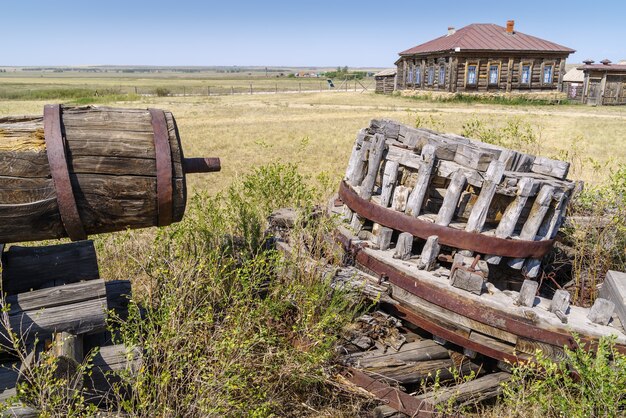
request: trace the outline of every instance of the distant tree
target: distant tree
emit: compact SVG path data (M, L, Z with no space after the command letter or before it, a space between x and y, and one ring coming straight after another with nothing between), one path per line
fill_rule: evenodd
M343 72L346 73L348 72L348 66L344 66L343 68Z

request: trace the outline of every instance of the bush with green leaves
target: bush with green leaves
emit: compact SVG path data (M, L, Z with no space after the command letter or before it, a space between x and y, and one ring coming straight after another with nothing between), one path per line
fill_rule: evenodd
M614 338L602 338L594 349L588 351L582 348L572 350L565 348L565 359L556 363L549 359L539 350L536 354L536 362L523 363L513 367L512 380L503 386L503 397L501 405L509 416L574 417L609 417L624 416L626 412L626 356L616 350ZM576 343L581 344L578 338Z

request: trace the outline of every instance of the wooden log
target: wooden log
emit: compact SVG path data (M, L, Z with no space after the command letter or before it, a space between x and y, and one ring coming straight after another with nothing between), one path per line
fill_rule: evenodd
M419 269L423 269L427 271L430 271L434 269L436 265L437 258L439 254L441 247L438 240L439 240L438 236L435 235L428 237L422 250L419 262L417 263Z
M88 107L63 107L62 121L69 175L80 219L87 234L98 233L157 225L156 158L151 113L147 110ZM7 243L67 237L59 212L56 189L50 174L42 117L13 118L0 118L0 242ZM175 121L171 113L165 112L173 180L171 194L172 222L180 221L184 212L186 195L182 153Z
M527 279L523 281L522 285L517 302L518 305L523 306L529 307L533 307L536 298L537 290L539 285L537 281Z
M375 183L386 146L385 137L381 134L375 134L369 152L367 173L360 186L359 192L359 196L364 199L369 200L372 196Z
M411 257L411 253L413 244L413 235L407 232L403 232L399 234L393 258L395 258L403 260L407 260Z
M461 268L456 268L450 278L450 284L455 287L462 289L475 294L480 295L482 292L484 285L484 279L482 275L475 273L469 271Z
M626 324L626 273L609 270L601 287L599 293L600 297L609 300L615 304L615 311L622 324Z
M422 150L421 156L422 160L420 166L416 183L407 201L405 212L410 215L417 217L419 214L427 192L428 184L430 180L435 162L436 147L432 145L426 145Z
M408 363L449 358L448 350L431 340L421 340L410 343L404 344L400 350L396 352L389 350L386 352L379 350L368 352L364 355L356 359L355 366L361 368L393 367L394 366L404 365Z
M457 149L454 159L455 162L465 167L480 171L484 171L487 170L492 161L496 161L499 155L492 150L488 150L483 147L476 146L476 144L460 144ZM502 165L504 168L504 163Z
M466 227L466 231L480 233L484 225L487 215L488 210L496 190L496 187L500 181L504 172L504 163L493 159L489 165L480 193L471 211Z
M467 181L464 170L457 170L453 176L448 187L441 207L437 215L436 224L444 226L448 226L455 214L461 194L465 187Z
M602 325L607 325L611 319L612 316L615 309L615 305L612 301L602 298L597 298L589 313L587 317L591 322Z
M73 392L82 390L84 382L83 377L79 369L80 363L84 360L82 335L76 335L65 332L61 332L54 335L51 353L55 358L56 361L54 373L54 378L67 382L67 386L64 389L64 393L59 395L69 398Z
M130 295L130 281L105 282L100 279L33 291L7 297L6 301L9 306L8 316L10 325L13 331L18 333L26 343L31 342L38 337L49 336L56 332L70 332L74 334L84 334L105 328L108 309L122 309L128 300L120 296L124 293ZM6 329L0 329L3 336L0 341L6 345L10 344L6 339Z
M541 188L534 202L529 215L520 233L519 238L523 240L534 240L537 233L549 208L554 192L554 187L545 183ZM518 259L509 260L509 266L516 269L521 269L525 262L525 259Z
M383 176L382 185L382 190L380 198L380 205L384 207L388 207L391 201L391 199L398 175L399 163L394 161L388 161L385 165Z
M350 226L357 235L361 231L366 220L367 219L354 212L350 223Z
M567 312L569 308L570 298L569 292L561 289L557 289L551 301L549 310L556 315L563 323L567 323Z
M95 249L92 240L86 240L65 244L36 247L11 246L6 252L2 253L2 291L7 294L14 294L40 288L72 283L84 280L94 280L99 278L99 273Z
M367 158L367 153L371 143L370 138L366 133L365 130L361 130L357 136L346 173L346 181L354 187L359 186L364 178Z
M520 216L534 186L534 180L526 177L519 181L516 198L511 202L505 211L495 231L495 235L500 238L508 238L512 235L514 231ZM491 264L498 264L502 261L502 256L492 255L486 255L484 260Z

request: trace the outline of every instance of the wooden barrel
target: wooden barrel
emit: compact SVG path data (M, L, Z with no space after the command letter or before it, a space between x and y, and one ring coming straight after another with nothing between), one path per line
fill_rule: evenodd
M73 240L83 239L89 234L117 231L126 229L168 225L181 220L185 210L186 198L185 172L219 171L219 159L184 159L176 122L171 112L155 109L126 109L102 107L69 107L57 105L45 105L44 116L24 116L0 118L0 243L17 242L69 237Z
M360 132L356 139L344 181L338 193L345 204L344 213L346 219L357 232L364 230L376 235L383 231L390 235L394 231L405 233L404 237L418 238L417 247L424 246L428 237L436 237L441 245L471 254L478 253L491 265L505 264L524 273L528 277L535 277L539 274L540 260L549 250L564 217L568 201L574 188L574 183L566 179L569 163L527 154L452 134L442 134L425 129L412 128L390 120L373 120L370 126Z

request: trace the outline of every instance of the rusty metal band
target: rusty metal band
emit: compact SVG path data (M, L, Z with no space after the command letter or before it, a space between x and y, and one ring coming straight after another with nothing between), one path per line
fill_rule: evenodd
M87 238L78 210L70 179L66 155L66 146L62 131L61 105L44 105L44 130L47 156L51 175L56 193L57 203L62 223L69 238L73 241L82 240Z
M505 239L478 233L473 233L444 226L422 220L388 208L383 207L367 200L360 198L356 192L342 180L339 190L339 198L353 211L367 219L389 228L410 233L414 236L425 239L433 235L438 235L440 244L486 254L517 258L542 258L553 246L554 240L533 241Z
M173 218L173 170L168 128L164 111L157 109L148 109L151 115L153 128L156 163L157 209L157 225L162 226L171 225Z
M350 367L343 375L347 380L372 394L378 399L386 401L387 405L398 411L413 417L419 417L432 416L432 405L428 405L422 400L388 384L375 379L360 371Z

